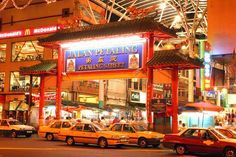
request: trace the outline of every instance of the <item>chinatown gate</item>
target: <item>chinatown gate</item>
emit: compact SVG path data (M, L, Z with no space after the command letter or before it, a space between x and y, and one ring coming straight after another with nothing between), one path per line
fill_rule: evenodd
M56 107L56 118L60 120L62 81L70 78L70 80L97 80L127 78L147 78L147 97L146 101L147 119L148 123L152 125L151 103L153 88L153 69L158 68L162 69L166 67L170 68L169 64L171 64L172 76L172 132L177 132L178 128L178 74L179 64L185 65L183 69L199 68L198 63L188 58L179 56L178 63L172 64L171 62L167 61L169 57L176 58L176 56L174 55L169 56L165 54L178 54L177 50L165 51L161 53L161 60L158 57L157 52L154 53L154 42L157 40L163 40L175 37L175 32L154 21L154 18L144 18L139 19L103 24L86 26L82 27L65 29L47 37L39 39L40 46L41 45L49 48L58 49L57 72ZM43 119L44 95L44 75L41 73L39 117L39 124L42 124ZM172 59L174 63L177 59ZM161 62L161 66L158 65Z

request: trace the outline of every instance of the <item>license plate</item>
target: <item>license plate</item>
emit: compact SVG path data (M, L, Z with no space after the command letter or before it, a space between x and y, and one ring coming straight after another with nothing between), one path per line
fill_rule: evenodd
M27 133L32 133L32 131L27 131Z

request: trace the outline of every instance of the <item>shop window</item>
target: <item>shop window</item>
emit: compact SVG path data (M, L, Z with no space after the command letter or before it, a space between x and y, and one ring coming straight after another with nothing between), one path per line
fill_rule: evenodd
M95 82L95 88L98 89L99 87L99 83L97 82Z
M128 88L131 88L131 83L132 83L131 79L128 79Z
M43 58L43 53L44 49L43 47L38 45L38 41L26 41L22 42L17 42L12 44L12 60L13 62L22 61L27 61L42 60Z
M58 50L57 49L53 49L52 52L52 58L54 59L58 59Z
M84 84L84 81L80 81L80 86L84 86L85 82Z
M5 72L0 72L0 92L3 92L4 90L5 76Z
M142 81L144 80L140 79L139 86L139 90L143 91L142 90Z
M0 63L2 63L6 62L6 49L7 45L5 44L0 44Z
M10 91L18 91L16 92L23 91L29 91L30 85L30 76L28 75L20 75L19 72L11 72L10 81ZM40 82L40 78L38 77L33 77L32 80L32 87L37 88L35 87L39 87Z
M92 86L92 82L88 82L88 87L91 88Z
M138 82L133 82L134 84L134 89L137 90L138 90Z

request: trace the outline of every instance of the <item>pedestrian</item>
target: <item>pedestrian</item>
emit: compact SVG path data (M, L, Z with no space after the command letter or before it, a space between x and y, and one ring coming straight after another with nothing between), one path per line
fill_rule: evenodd
M104 117L101 117L101 120L100 122L105 128L107 125Z
M112 123L115 124L113 123L118 123L119 121L118 117L115 117Z
M125 122L124 117L122 117L120 123L122 124L126 123L126 120Z

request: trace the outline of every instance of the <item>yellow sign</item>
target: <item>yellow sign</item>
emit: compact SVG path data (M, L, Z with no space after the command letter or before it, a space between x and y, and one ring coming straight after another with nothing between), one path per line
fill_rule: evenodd
M205 144L208 146L214 144L214 141L208 140L207 140L202 143Z
M30 29L26 29L24 33L25 36L30 35L31 35L31 33Z

